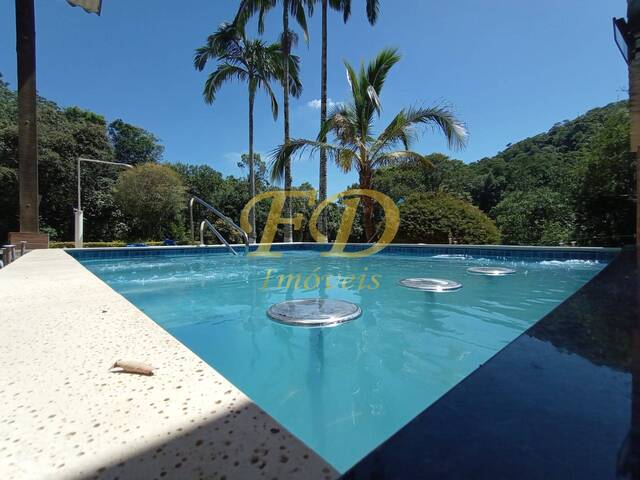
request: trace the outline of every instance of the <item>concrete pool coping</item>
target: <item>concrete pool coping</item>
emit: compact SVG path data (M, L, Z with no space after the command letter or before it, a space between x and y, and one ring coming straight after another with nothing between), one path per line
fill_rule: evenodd
M3 381L0 387L0 473L2 479L63 478L294 478L331 480L339 475L332 467L264 412L232 384L144 314L61 249L35 250L0 270L0 361ZM110 372L109 367L118 359L143 361L157 367L155 375L149 377Z

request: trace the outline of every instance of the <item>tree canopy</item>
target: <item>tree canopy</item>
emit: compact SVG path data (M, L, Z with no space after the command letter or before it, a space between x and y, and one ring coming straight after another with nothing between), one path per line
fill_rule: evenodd
M381 167L376 170L372 179L373 188L386 194L401 205L417 194L424 194L419 202L436 202L423 207L427 213L444 206L457 211L469 211L451 199L458 199L477 207L497 225L503 243L555 245L574 241L579 245L618 245L632 242L635 226L635 171L633 159L628 153L629 118L627 102L617 102L588 112L574 120L557 123L548 132L514 143L493 157L466 164L438 153L424 155L426 162ZM123 120L108 121L101 115L76 107L64 108L44 98L38 98L40 208L42 229L50 234L52 241L73 239L73 209L76 205L76 160L78 156L143 165L162 162L162 146L156 136ZM86 241L132 240L143 235L127 217L113 195L120 169L98 164L83 164L82 169L83 201ZM237 222L243 207L250 198L246 155L240 162L244 167L238 176L225 176L211 166L186 163L161 163L176 172L186 191L208 200ZM17 124L16 93L0 80L0 240L6 240L7 232L18 229ZM156 237L143 240L161 240L164 235L187 240L188 227L186 198L170 231L144 233ZM264 161L255 155L257 193L277 188L269 184ZM341 205L329 207L329 237L333 238L340 222ZM262 232L271 202L265 200L256 206L257 232ZM360 210L350 241L364 241L362 214ZM414 236L415 241L428 241L428 236ZM462 218L448 211L445 218ZM375 222L382 220L382 212L376 212ZM295 237L310 239L307 231ZM457 241L470 241L463 234Z
M156 164L149 162L131 169L123 171L119 176L114 188L115 199L125 216L133 238L144 240L168 236L172 238L184 236L182 214L186 200L185 187L179 174L169 166Z
M416 193L403 200L400 206L400 226L395 241L402 243L447 243L451 242L465 244L494 244L500 242L500 234L492 220L477 208L465 201L443 192L433 193Z

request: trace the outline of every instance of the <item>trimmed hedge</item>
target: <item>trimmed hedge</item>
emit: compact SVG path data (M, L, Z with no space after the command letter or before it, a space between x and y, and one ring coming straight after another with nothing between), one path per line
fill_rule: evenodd
M500 242L500 232L491 219L476 207L465 201L445 193L440 192L427 194L422 193L409 196L400 206L400 226L394 242L399 243L424 243L445 244L449 243L449 236L454 241L460 244L496 244Z

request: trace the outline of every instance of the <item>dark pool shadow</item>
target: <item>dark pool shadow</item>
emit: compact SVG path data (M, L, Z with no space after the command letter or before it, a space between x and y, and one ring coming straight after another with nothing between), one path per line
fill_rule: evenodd
M427 478L449 479L472 478L476 479L517 478L522 480L543 478L620 479L640 478L640 272L634 249L624 251L606 268L581 289L424 411L345 474L344 479L406 479Z

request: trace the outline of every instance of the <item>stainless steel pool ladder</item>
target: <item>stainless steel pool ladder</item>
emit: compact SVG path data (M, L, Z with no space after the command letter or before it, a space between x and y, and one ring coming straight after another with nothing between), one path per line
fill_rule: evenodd
M189 207L191 231L191 240L194 242L195 238L193 208L195 202L197 202L206 209L214 214L232 228L239 232L243 239L245 246L245 256L249 251L249 241L247 233L227 216L197 196L192 196L189 201ZM211 222L205 219L200 224L200 244L204 246L204 233L205 227L209 228L224 245L229 249L232 254L237 255L237 253L215 227Z

